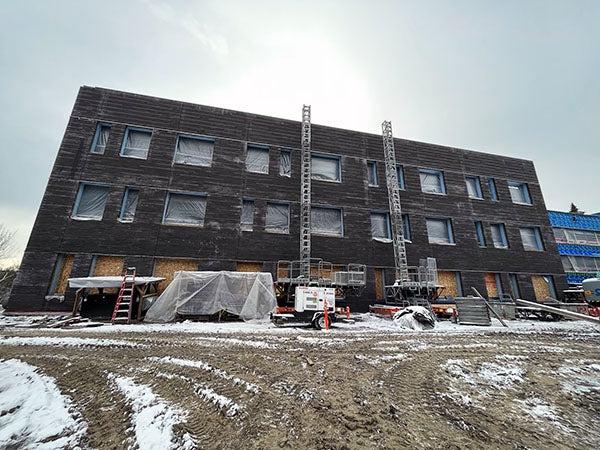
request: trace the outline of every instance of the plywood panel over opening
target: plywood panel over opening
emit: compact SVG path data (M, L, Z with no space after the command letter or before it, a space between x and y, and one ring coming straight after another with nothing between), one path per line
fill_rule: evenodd
M531 278L534 290L535 296L537 301L541 301L551 296L550 290L547 282L545 281L543 276L537 275L532 275Z
M260 262L237 262L236 265L236 271L239 272L262 272L263 264Z
M159 292L161 292L170 284L174 277L176 271L197 271L199 266L198 261L187 259L156 259L154 266L154 276L165 278L165 281L161 282L158 287Z
M450 271L438 271L438 283L445 287L441 295L446 295L456 297L460 295L457 284L456 272Z
M57 284L56 288L56 292L52 294L57 294L64 295L67 289L68 285L68 279L71 273L73 265L74 255L66 255L61 259L59 260L58 264L62 263L62 267L60 269L60 273Z
M494 273L485 273L485 284L487 292L488 297L498 297L498 288L496 282L496 278Z
M377 268L374 270L375 274L375 291L376 299L378 300L382 300L385 298L384 295L384 283L385 285L384 276L384 270L380 268Z
M124 257L118 256L98 256L96 259L94 269L93 276L121 276L123 272L124 262Z

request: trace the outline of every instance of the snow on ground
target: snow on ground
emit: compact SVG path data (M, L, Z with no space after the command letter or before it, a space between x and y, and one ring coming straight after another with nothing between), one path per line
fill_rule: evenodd
M559 368L558 372L561 377L561 386L564 391L574 395L587 394L595 392L600 392L600 364L594 363L590 361L581 361L565 360L565 364Z
M486 388L501 389L510 389L514 384L522 382L525 373L524 369L515 362L504 361L502 365L492 362L484 362L477 368L473 366L470 362L460 359L448 359L441 367L456 380L461 381L469 385Z
M187 367L196 368L210 373L222 379L230 381L235 385L242 385L247 391L255 394L259 393L260 389L257 385L248 382L232 375L221 369L215 367L209 364L199 360L193 360L168 357L164 357L160 358L156 357L150 357L149 359L160 363L177 365L183 367Z
M8 360L0 360L0 448L17 448L46 450L68 448L77 448L86 433L87 426L73 406L70 398L61 394L54 379L38 372L37 368L19 360L12 359Z
M556 408L539 398L529 398L525 400L515 400L521 409L526 413L540 422L554 428L557 428L562 431L567 432L574 432L570 428L565 425L565 421L559 417Z
M85 347L89 346L96 347L145 347L145 345L133 342L121 340L84 338L74 337L33 337L11 336L13 337L0 336L0 345L18 345L41 346L64 347Z
M122 393L131 406L133 414L132 419L136 442L136 447L142 450L183 449L188 450L196 447L195 442L188 433L177 439L174 435L172 426L186 421L186 413L166 402L153 393L152 389L145 385L136 383L133 379L109 373L108 378L118 391Z

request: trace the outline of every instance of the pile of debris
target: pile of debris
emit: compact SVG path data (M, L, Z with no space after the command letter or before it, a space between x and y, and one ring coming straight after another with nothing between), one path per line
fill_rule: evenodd
M0 329L11 328L59 328L72 329L102 326L104 324L100 322L94 322L87 318L82 318L81 316L61 315L54 315L50 316L46 315L42 316L4 316L0 316Z

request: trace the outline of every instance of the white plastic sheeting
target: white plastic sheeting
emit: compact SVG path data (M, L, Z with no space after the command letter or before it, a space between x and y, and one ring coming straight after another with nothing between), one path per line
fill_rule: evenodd
M250 172L261 173L268 173L269 169L269 152L268 148L248 146L247 150L246 161L246 170Z
M289 232L289 215L290 213L288 204L267 203L267 211L265 224L265 228L267 231L287 233Z
M291 152L286 150L282 150L280 154L279 167L279 175L282 176L291 177Z
M168 201L164 219L164 224L175 224L202 225L204 221L206 206L206 197L203 195L174 193L169 193Z
M527 185L524 183L508 182L509 191L511 196L511 200L515 203L531 204L531 201Z
M271 273L247 272L191 272L181 271L176 273L175 278L150 308L146 314L145 321L150 322L171 322L178 316L191 316L212 315L222 310L237 315L245 320L258 319L266 319L276 306L276 300Z
M444 186L443 177L441 172L433 171L429 171L422 170L420 173L420 179L422 191L428 193L444 193Z
M491 224L491 232L493 244L495 248L507 248L508 244L506 238L505 230L503 224Z
M100 220L102 219L109 192L109 187L89 184L81 184L76 203L73 217L82 220Z
M127 129L126 139L121 152L122 155L132 157L145 159L147 156L152 134L151 131L131 129Z
M117 276L103 276L99 277L92 277L70 278L68 280L70 288L116 288L120 287L123 279L123 277ZM141 285L150 283L163 281L165 278L155 277L136 277L134 281L135 285Z
M477 177L468 177L465 179L466 183L468 195L471 198L475 198L479 199L482 198L481 188L479 178Z
M426 219L426 223L428 235L428 239L430 243L452 243L452 238L448 220L444 219Z
M541 240L539 236L539 232L536 228L530 227L523 227L519 229L524 249L527 250L542 250Z
M127 188L125 192L119 220L123 222L133 222L134 218L137 207L139 195L139 191L137 189Z
M211 166L213 153L214 143L212 140L180 136L178 139L177 146L174 158L175 163L200 166Z
M315 207L311 207L311 231L314 233L338 236L343 236L343 231L342 210L337 208Z
M252 231L253 227L254 217L254 201L250 200L243 200L242 204L241 221L241 226L242 230L247 231Z
M389 223L388 214L384 213L371 213L371 228L372 238L380 240L391 240L390 232L390 228Z
M98 124L96 134L94 141L93 147L91 151L97 154L103 154L105 151L108 139L110 132L110 125Z
M341 181L340 166L340 162L339 158L316 155L311 155L311 176L313 179L330 181Z

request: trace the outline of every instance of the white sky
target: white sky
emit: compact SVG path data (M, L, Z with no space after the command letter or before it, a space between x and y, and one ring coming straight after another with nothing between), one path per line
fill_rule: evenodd
M299 120L302 103L312 104L314 123L378 133L383 119L393 120L395 136L534 160L548 208L566 210L572 201L587 212L600 212L598 181L600 128L600 1L481 1L259 1L71 0L0 0L0 175L0 222L17 231L16 261L24 249L79 86L86 84Z

